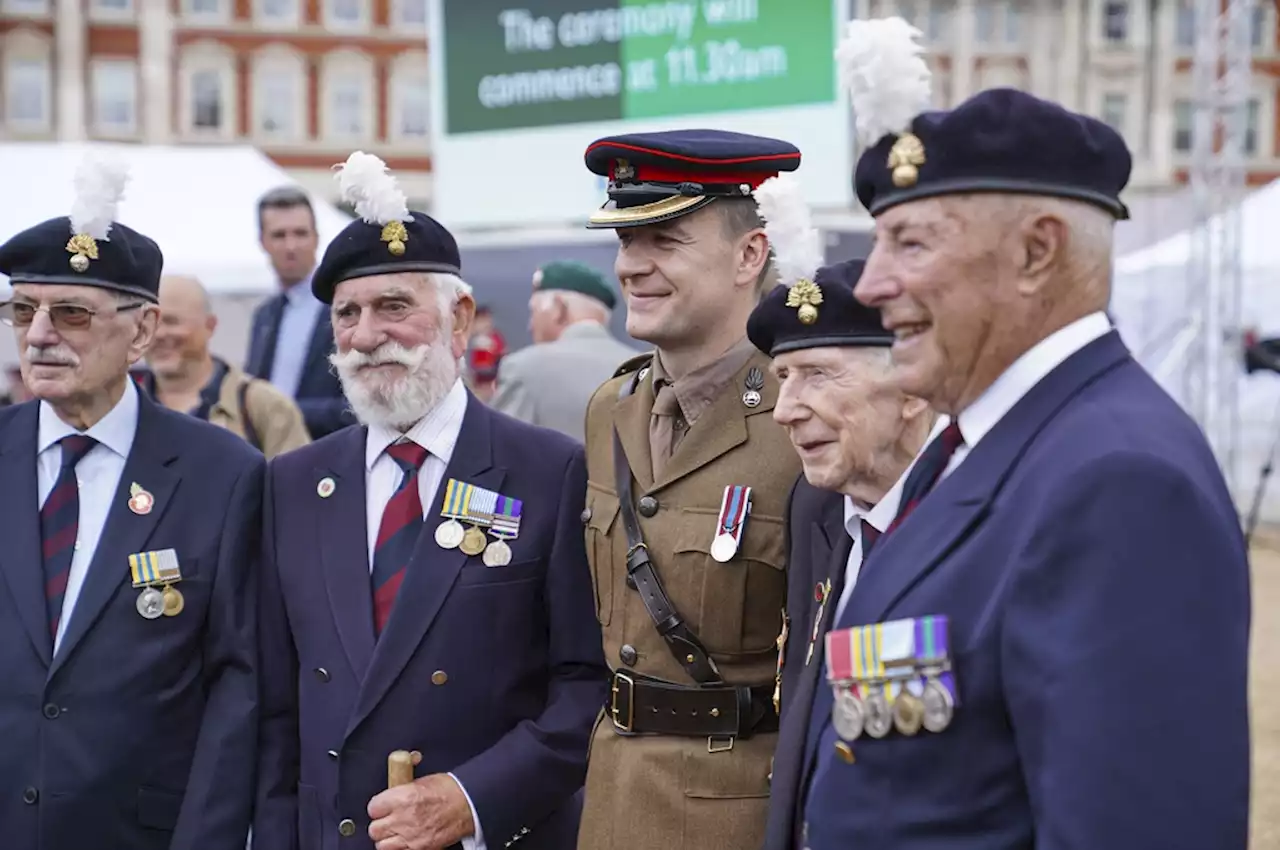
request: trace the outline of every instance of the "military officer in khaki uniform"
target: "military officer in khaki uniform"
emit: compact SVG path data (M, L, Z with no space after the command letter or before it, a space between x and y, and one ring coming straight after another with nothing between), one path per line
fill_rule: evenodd
M768 369L769 359L746 339L746 320L773 278L769 250L752 191L769 177L798 168L801 153L788 142L700 129L613 137L592 143L585 156L589 169L609 178L609 202L592 216L589 227L617 229L619 244L615 267L626 300L628 333L657 350L629 361L593 395L585 420L589 486L584 520L606 657L613 671L611 694L593 736L578 847L582 850L709 850L757 848L763 838L778 717L772 696L786 591L784 521L789 493L801 470L784 430L770 416L779 390Z

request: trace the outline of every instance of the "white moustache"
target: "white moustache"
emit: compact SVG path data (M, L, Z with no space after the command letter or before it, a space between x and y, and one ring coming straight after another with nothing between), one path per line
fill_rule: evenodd
M58 348L42 348L34 346L28 346L25 352L25 358L30 365L50 365L75 367L79 365L79 360L73 352Z

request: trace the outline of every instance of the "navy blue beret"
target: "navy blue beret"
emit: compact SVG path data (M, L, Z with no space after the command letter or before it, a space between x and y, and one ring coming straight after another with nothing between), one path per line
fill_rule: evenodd
M799 168L801 152L791 143L766 137L709 129L693 129L611 136L594 141L586 150L585 161L590 172L609 178L608 202L589 218L588 229L629 227L660 222L693 212L720 198L749 198L753 190L770 177Z
M443 225L424 213L411 212L411 221L378 225L359 219L347 225L328 246L312 277L312 290L316 299L331 305L338 283L357 278L404 272L417 272L461 274L460 254L455 238Z
M802 281L791 287L777 286L763 298L749 317L747 329L749 339L761 351L771 356L790 351L820 347L887 347L893 344L895 336L883 327L879 310L865 306L854 298L853 290L865 266L864 260L854 259L818 269L812 282Z
M0 247L0 272L9 277L11 284L53 284L93 286L135 295L156 303L164 259L161 250L153 240L120 223L112 223L106 239L96 240L84 234L74 234L69 217L64 216L48 220L15 235Z
M908 134L886 136L860 156L854 175L855 194L873 216L898 204L927 197L974 192L1007 192L1059 197L1092 203L1124 220L1129 212L1119 197L1130 177L1133 159L1122 137L1106 123L1068 110L1059 105L1013 89L992 89L976 94L952 110L927 112L915 118Z

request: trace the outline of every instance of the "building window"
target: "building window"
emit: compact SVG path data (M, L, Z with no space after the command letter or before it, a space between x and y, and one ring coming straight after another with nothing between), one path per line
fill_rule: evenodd
M365 138L368 134L365 118L365 105L368 92L367 83L360 75L350 74L343 74L334 76L329 88L328 132L334 136L354 138Z
M137 69L134 61L121 59L103 59L94 61L91 67L92 81L93 112L96 129L101 133L130 135L137 133Z
M255 124L257 133L263 136L282 139L295 139L299 136L303 117L300 113L300 107L304 102L302 94L302 63L292 59L277 59L263 62L255 66Z
M1174 102L1174 150L1181 153L1191 152L1193 143L1195 114L1192 102L1186 99L1179 99Z
M426 28L427 17L426 0L395 0L394 6L395 10L395 21L397 25L419 29Z
M299 22L299 5L298 0L257 0L255 7L257 20L262 23L287 27L296 26Z
M350 30L360 28L366 25L366 0L326 0L325 4L326 12L326 24L333 28Z
M47 15L49 11L49 5L48 0L0 0L0 12L16 15L29 15L36 16Z
M1196 31L1195 27L1196 19L1194 0L1184 0L1178 7L1176 25L1176 42L1178 46L1188 48L1193 47L1196 39Z
M996 10L991 2L984 2L977 5L975 9L975 26L974 33L976 41L981 44L989 44L994 39Z
M1103 99L1101 114L1101 119L1115 130L1123 135L1126 127L1127 95L1120 93L1106 93Z
M199 19L220 19L224 17L225 8L222 0L184 0L183 9L187 17Z
M1129 15L1129 3L1124 0L1108 0L1103 7L1103 34L1106 41L1116 43L1128 41Z
M1004 42L1008 45L1016 45L1021 43L1021 31L1023 10L1021 0L1009 0L1003 5L1004 19Z
M1261 105L1258 99L1250 99L1246 104L1243 146L1243 152L1245 156L1253 157L1257 155L1259 146L1260 110Z
M193 72L191 80L192 126L197 129L206 130L222 130L225 118L223 83L222 76L217 70L203 69Z
M1267 37L1266 24L1266 10L1262 2L1258 0L1251 10L1250 29L1250 44L1256 50L1264 47L1264 40L1268 47L1271 41Z
M398 139L409 140L427 139L430 128L430 106L429 87L425 72L419 69L405 71L397 76L394 84L395 112L394 134Z
M14 57L9 60L5 69L5 117L10 128L42 130L51 126L51 96L52 84L50 64L48 58L28 58Z
M133 12L133 0L90 0L92 13L99 17L115 18L130 17Z
M928 4L927 24L924 28L927 39L931 42L940 42L948 36L949 30L949 25L954 6L953 0L933 0Z

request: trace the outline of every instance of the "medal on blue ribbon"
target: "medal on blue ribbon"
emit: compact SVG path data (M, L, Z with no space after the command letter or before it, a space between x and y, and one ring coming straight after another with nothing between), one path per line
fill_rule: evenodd
M140 615L148 619L156 619L162 615L171 617L180 614L186 605L183 596L173 585L182 580L181 569L175 549L130 554L128 558L133 588L144 588L136 601L136 607Z
M751 488L746 486L730 485L725 488L717 524L717 531L710 548L711 555L717 562L724 563L732 559L738 551L750 507Z
M491 516L489 532L495 539L489 542L483 553L483 562L490 567L499 567L506 566L511 562L512 552L507 540L515 539L519 532L522 508L522 501L504 496L498 494Z

